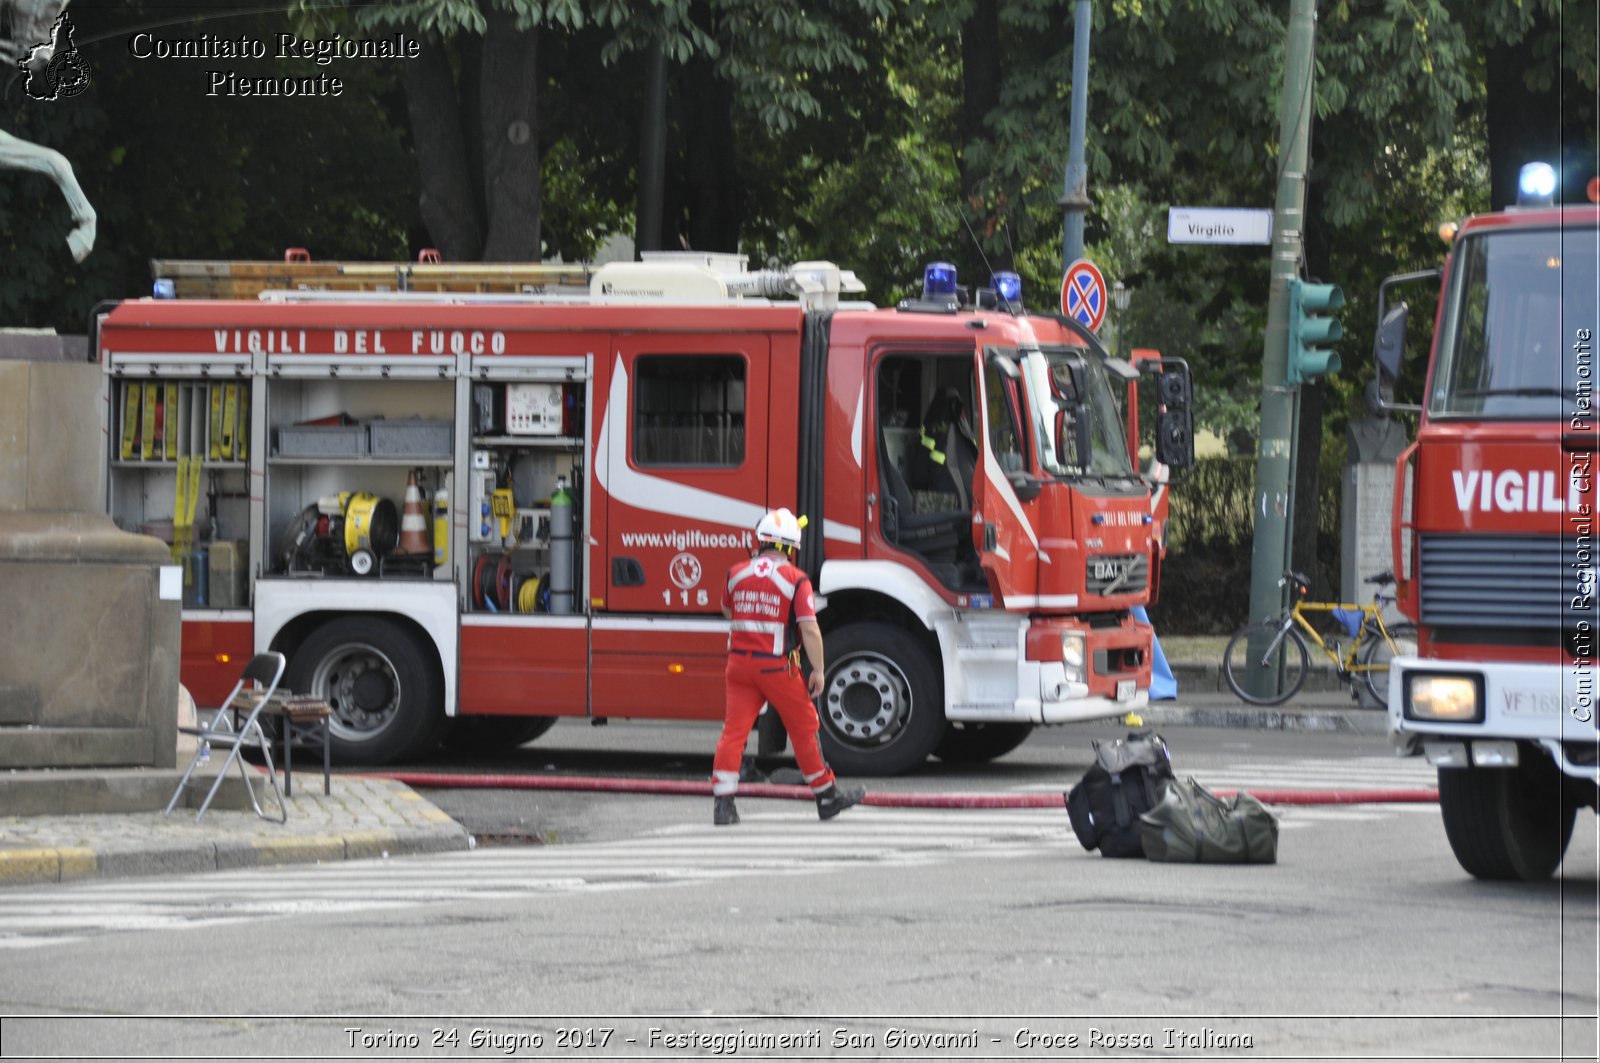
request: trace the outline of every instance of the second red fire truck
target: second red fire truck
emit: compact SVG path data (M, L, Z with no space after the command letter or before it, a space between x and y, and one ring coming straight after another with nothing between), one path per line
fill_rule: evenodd
M1504 212L1470 218L1458 228L1443 270L1388 279L1382 293L1400 282L1442 279L1438 311L1416 439L1398 460L1394 512L1394 556L1400 608L1418 624L1419 653L1393 661L1389 703L1390 727L1405 750L1421 749L1438 768L1441 811L1450 844L1464 870L1489 879L1541 879L1551 874L1564 856L1578 807L1596 807L1600 760L1600 692L1596 688L1600 641L1595 483L1600 442L1595 385L1600 212L1593 205L1557 207L1549 202L1557 180L1550 166L1526 168L1522 185L1533 201ZM1388 385L1401 377L1405 305L1382 316L1377 346L1380 373Z
M1024 313L1011 280L969 296L948 268L931 269L922 296L887 310L849 301L854 277L824 262L750 273L732 256L689 255L602 267L575 290L556 277L485 266L513 291L417 291L451 267L368 267L364 283L310 283L286 266L284 289L254 299L156 298L123 301L98 315L95 342L108 379L108 507L121 526L166 537L185 573L182 679L202 705L225 693L252 652L285 651L290 689L328 699L336 754L345 762L380 763L423 754L445 735L502 746L530 740L560 718L720 719L727 622L719 615L720 582L731 563L748 555L759 516L780 505L811 518L802 559L822 598L828 676L820 706L826 755L841 774L904 773L933 755L968 762L1004 755L1039 725L1122 715L1147 703L1152 632L1129 611L1152 600L1162 563L1166 485L1136 469L1135 371L1070 319ZM1157 459L1181 467L1192 453L1187 368L1155 357ZM157 295L183 295L186 275L226 276L228 263L165 266ZM393 278L392 291L297 291L297 287L373 287L373 274Z

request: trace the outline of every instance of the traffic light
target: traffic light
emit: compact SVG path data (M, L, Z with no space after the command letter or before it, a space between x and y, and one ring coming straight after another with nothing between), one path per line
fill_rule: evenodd
M1179 359L1162 359L1160 373L1156 378L1156 391L1157 409L1155 435L1156 460L1174 469L1185 469L1194 465L1194 449L1192 412L1192 385L1187 364Z
M1290 385L1297 385L1314 378L1339 371L1342 362L1336 352L1321 345L1335 342L1342 338L1342 327L1335 318L1318 315L1344 307L1345 300L1341 289L1336 285L1307 283L1296 277L1287 281L1289 295L1287 381Z

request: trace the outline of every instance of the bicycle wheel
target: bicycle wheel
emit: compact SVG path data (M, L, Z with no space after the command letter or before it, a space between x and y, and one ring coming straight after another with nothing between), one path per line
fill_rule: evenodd
M1360 663L1363 668L1360 678L1369 696L1377 706L1387 707L1389 674L1389 663L1395 655L1414 656L1418 650L1416 626L1409 624L1397 624L1387 628L1394 646L1380 636L1373 636L1361 652Z
M1292 627L1285 629L1281 620L1247 625L1237 631L1225 648L1223 659L1223 675L1230 689L1242 700L1256 705L1276 705L1287 701L1302 688L1309 670L1308 650L1303 637ZM1277 692L1264 697L1251 691L1248 672L1252 653L1266 674L1266 683Z

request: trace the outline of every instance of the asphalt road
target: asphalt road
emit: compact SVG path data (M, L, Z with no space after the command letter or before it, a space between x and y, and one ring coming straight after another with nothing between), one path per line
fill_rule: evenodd
M738 1049L739 1057L776 1059L1371 1059L1595 1058L1600 857L1593 815L1585 812L1558 880L1533 886L1475 882L1457 868L1431 805L1282 809L1278 864L1268 866L1180 865L1108 860L1082 850L1055 809L1000 813L863 807L822 825L803 802L741 799L745 823L713 829L707 797L492 790L433 791L429 798L477 829L519 827L545 844L485 846L471 852L56 888L49 899L106 930L0 958L0 1048L6 1058L168 1056L375 1059L445 1055L492 1058L706 1058L729 1036L790 1037L787 1050ZM1179 769L1218 786L1260 780L1416 779L1416 762L1394 762L1383 739L1190 728L1167 734ZM486 768L551 774L621 772L642 778L705 779L714 727L561 724L538 742ZM1048 730L999 763L978 770L940 767L870 786L898 790L1058 793L1082 774L1092 737L1120 733L1106 726ZM171 902L184 894L240 900L238 913L186 922Z
M407 772L474 775L591 776L702 782L709 779L712 753L720 730L715 724L620 721L597 727L582 721L561 721L539 739L508 754L490 757L443 756L397 769ZM551 841L597 841L622 836L639 825L655 823L667 807L657 800L594 802L593 794L538 790L426 789L428 798L471 831L495 842L515 843L523 838ZM1062 792L1077 783L1093 759L1093 741L1125 736L1127 728L1109 722L1037 729L1022 746L997 761L978 765L950 765L932 758L920 770L903 776L852 780L873 791L988 794ZM1393 755L1385 737L1206 728L1172 728L1164 732L1178 775L1193 774L1202 784L1225 785L1229 766L1251 762L1276 765L1308 760L1386 762ZM1271 776L1277 786L1323 786L1327 779L1286 768ZM765 771L794 770L792 755L760 760ZM615 817L604 810L621 809Z

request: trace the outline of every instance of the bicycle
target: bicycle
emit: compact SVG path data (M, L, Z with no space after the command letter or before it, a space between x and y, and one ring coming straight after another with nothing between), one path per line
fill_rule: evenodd
M1309 673L1308 637L1333 662L1340 682L1360 682L1378 705L1387 705L1389 662L1397 655L1416 653L1416 628L1410 624L1386 625L1381 610L1394 599L1382 594L1382 588L1394 584L1394 575L1386 572L1365 581L1379 585L1370 604L1359 604L1305 601L1310 585L1306 576L1289 570L1279 582L1279 586L1289 585L1292 601L1277 618L1244 625L1232 637L1224 650L1222 671L1229 688L1245 702L1260 705L1280 705L1299 692ZM1336 638L1331 646L1307 617L1315 613L1327 613L1344 627L1351 640L1346 648ZM1275 685L1276 693L1264 696L1249 690L1247 670L1252 658Z

